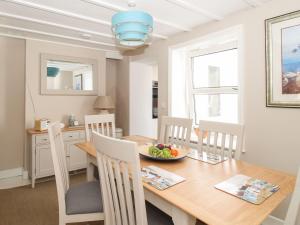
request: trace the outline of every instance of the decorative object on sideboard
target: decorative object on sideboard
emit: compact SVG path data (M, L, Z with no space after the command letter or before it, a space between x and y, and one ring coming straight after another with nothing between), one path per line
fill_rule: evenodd
M69 114L69 122L68 120L69 124L69 127L79 126L79 122L80 121L76 120L75 115L71 114L70 116Z
M130 46L140 46L144 45L147 40L149 40L151 32L153 31L153 17L149 14L142 11L130 10L128 11L124 11L116 13L112 18L112 30L116 38L121 45ZM135 7L135 1L131 0L127 2L129 7Z
M267 72L267 106L272 107L287 107L300 108L300 43L299 39L300 31L300 11L295 12L268 19L265 21L266 29L266 58L267 66L266 64Z
M36 119L35 122L35 127L34 125L35 130L39 131L43 131L48 129L48 125L50 124L50 120L45 118L41 118L43 119Z
M114 102L111 96L98 96L94 104L94 109L99 110L100 110L100 114L107 114L110 112L107 110L113 109L115 108L114 103Z

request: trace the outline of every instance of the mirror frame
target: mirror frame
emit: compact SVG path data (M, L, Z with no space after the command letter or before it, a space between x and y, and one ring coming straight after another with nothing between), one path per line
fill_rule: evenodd
M41 88L41 94L44 95L82 95L97 96L98 94L98 64L97 60L93 59L86 58L82 58L67 56L58 55L50 54L46 54L42 53L41 56L41 70L40 74ZM47 87L47 61L50 61L48 60L59 61L63 61L73 63L77 63L88 64L92 65L93 81L93 90L48 90Z

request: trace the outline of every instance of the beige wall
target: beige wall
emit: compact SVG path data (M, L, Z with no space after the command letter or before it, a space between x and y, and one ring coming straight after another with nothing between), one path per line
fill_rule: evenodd
M60 121L67 122L67 116L72 113L83 123L83 118L85 114L90 114L95 113L92 106L96 96L50 96L40 95L40 54L44 53L97 59L99 67L99 95L105 95L107 85L109 95L116 96L116 62L110 59L108 75L106 80L106 61L104 52L82 48L77 48L44 42L10 38L0 37L0 134L0 141L1 145L0 152L0 171L10 169L23 167L27 168L28 158L28 147L24 156L25 142L25 128L29 128L33 127L34 119L44 117L49 118L53 121ZM36 113L34 113L33 106L33 102L36 108ZM25 76L27 88L25 96Z
M191 32L184 33L173 37L168 40L155 43L140 54L132 58L132 60L140 60L144 58L154 58L157 60L159 69L159 115L163 115L168 113L167 108L163 108L164 104L168 104L168 47L204 36L208 34L238 25L242 25L244 30L244 70L243 77L245 86L243 92L243 105L244 121L246 129L245 138L246 138L245 147L248 152L242 156L244 160L260 165L296 174L297 169L300 165L300 152L299 148L300 144L299 132L300 116L300 109L276 108L266 108L265 55L265 41L264 20L300 9L300 5L299 0L274 0L258 8L232 15L221 21L208 24L199 27ZM284 218L285 207L280 207L274 215Z
M129 133L129 80L130 76L129 71L129 57L124 57L123 60L118 61L117 64L117 83L116 100L117 98L116 105L117 110L116 113L116 126L122 128L123 130L123 135L128 135Z
M106 59L106 94L112 97L116 105L116 94L117 76L117 66L118 60L110 59Z
M22 167L23 165L24 139L24 130L25 118L24 114L25 94L25 41L20 39L0 37L0 171L5 170Z

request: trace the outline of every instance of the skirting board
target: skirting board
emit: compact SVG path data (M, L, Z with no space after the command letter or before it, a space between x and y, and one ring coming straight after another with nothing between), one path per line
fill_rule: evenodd
M21 167L17 168L16 168L5 170L0 171L0 179L13 177L18 176L22 176L23 174L23 168Z

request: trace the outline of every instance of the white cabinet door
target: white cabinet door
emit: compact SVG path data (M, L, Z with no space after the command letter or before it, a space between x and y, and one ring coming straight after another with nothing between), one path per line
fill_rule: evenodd
M44 146L38 146L36 149L36 175L37 179L39 177L49 176L54 174L54 168L52 160L51 151L49 144Z
M73 144L76 144L74 143L68 143L67 146L68 150L67 151L69 155L69 170L71 171L79 169L82 169L87 167L87 156L85 152L81 150Z

